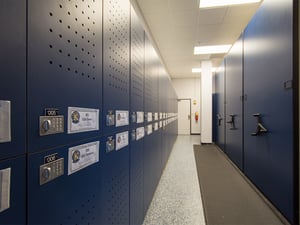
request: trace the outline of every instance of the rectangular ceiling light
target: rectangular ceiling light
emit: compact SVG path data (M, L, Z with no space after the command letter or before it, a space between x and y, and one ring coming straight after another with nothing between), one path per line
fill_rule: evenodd
M200 68L192 68L192 73L201 73L202 71L202 69ZM211 68L212 72L216 72L216 68L213 67Z
M233 5L248 4L253 3L257 3L261 1L262 0L200 0L200 8L208 8L219 7Z
M194 53L195 55L206 54L218 54L227 53L231 47L231 45L217 45L213 46L198 46L194 47Z

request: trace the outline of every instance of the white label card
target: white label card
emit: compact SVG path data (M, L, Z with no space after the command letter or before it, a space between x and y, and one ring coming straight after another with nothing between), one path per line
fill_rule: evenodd
M159 115L160 119L163 119L163 113L160 112L159 114L161 115Z
M148 135L152 134L153 130L153 128L152 124L149 124L147 127L147 135Z
M128 139L129 132L127 131L124 132L116 134L116 150L119 150L127 146L129 142L129 137Z
M143 127L139 127L141 128L137 128L136 131L136 140L140 140L140 139L144 138L145 134L145 128Z
M68 157L68 175L70 175L81 170L82 169L87 167L99 161L99 147L100 143L98 140L97 142L93 142L73 147L69 148Z
M0 212L1 212L9 208L10 208L10 195L11 177L11 168L7 168L0 171Z
M10 142L11 140L11 103L10 101L6 101L0 100L0 143L6 142Z
M143 123L144 121L144 112L137 112L137 123Z
M147 115L147 122L151 122L153 118L152 117L152 112L148 112Z
M160 119L158 117L158 113L154 113L154 119L156 120Z
M162 128L163 124L162 125L162 121L159 121L159 127Z
M97 109L84 108L72 107L68 107L68 134L75 133L85 132L90 131L99 130L99 110Z
M158 123L157 121L154 125L154 130L157 131L158 129Z
M119 127L129 125L129 111L116 111L116 127Z

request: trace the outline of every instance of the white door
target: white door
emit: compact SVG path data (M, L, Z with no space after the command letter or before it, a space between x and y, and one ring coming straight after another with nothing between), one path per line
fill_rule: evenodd
M183 100L178 100L178 134L181 135L190 135L190 119L191 103L189 99L181 99Z

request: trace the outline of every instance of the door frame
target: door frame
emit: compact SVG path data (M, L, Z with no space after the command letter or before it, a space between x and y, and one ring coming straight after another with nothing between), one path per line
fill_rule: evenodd
M191 98L178 98L177 100L178 104L180 101L189 101L190 104L188 105L190 106L189 109L189 113L190 117L189 122L189 128L190 126L189 132L190 136L192 134L191 131ZM178 129L177 132L178 134Z

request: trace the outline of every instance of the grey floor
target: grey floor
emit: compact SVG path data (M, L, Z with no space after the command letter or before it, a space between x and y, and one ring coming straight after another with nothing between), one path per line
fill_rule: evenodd
M194 155L193 144L200 144L200 136L196 135L190 136L178 136L158 186L144 221L143 225L205 225L204 216L196 166Z

